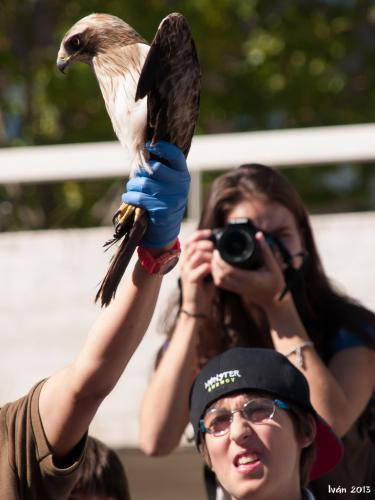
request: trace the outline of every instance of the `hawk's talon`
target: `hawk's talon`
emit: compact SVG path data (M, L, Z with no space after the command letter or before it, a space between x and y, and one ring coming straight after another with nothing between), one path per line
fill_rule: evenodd
M119 217L127 207L127 204L123 203L121 205L116 211L113 216L112 221L113 225L116 226L118 222L117 221L117 220Z
M132 215L135 209L135 207L131 205L124 203L123 203L115 213L112 219L112 222L115 227L116 230L118 226L123 225L126 220Z
M122 224L132 215L135 209L135 207L131 205L126 204L126 208L123 210L121 215L119 218L119 223Z
M134 222L135 222L141 217L144 212L144 209L140 207L136 207L135 210Z

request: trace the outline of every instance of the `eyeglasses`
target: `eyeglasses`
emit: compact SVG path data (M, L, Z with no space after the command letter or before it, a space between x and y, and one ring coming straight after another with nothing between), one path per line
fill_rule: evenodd
M246 420L253 424L258 424L262 423L266 420L273 418L276 412L276 408L288 410L289 408L288 404L278 399L273 400L266 398L257 398L246 401L242 407L231 411L224 408L214 408L208 411L200 421L199 427L201 432L210 434L216 436L221 436L228 432L235 413L239 413Z

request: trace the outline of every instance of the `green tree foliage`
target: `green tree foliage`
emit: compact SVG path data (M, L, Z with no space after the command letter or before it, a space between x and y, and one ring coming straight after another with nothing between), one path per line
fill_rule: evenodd
M375 79L375 4L369 0L271 0L126 0L64 0L0 0L0 144L5 147L36 144L84 142L115 139L95 78L90 69L83 65L77 65L64 76L55 69L55 61L59 43L64 33L75 21L91 12L108 12L123 18L150 42L161 19L171 11L179 11L186 15L195 38L203 72L202 104L198 132L207 133L372 122L375 114L375 87L371 84ZM46 207L58 199L63 200L62 207L69 207L72 190L69 183L70 188L61 185L33 187L36 206L38 197L51 200ZM75 190L80 193L74 206L81 225L90 225L107 219L93 217L84 208L86 199L90 199L86 184L76 184ZM11 205L14 189L6 186L0 189L0 196ZM48 218L44 213L35 227L49 227ZM22 217L10 217L12 228L20 227ZM72 217L57 216L62 225L72 224ZM52 196L39 193L52 189L59 191Z

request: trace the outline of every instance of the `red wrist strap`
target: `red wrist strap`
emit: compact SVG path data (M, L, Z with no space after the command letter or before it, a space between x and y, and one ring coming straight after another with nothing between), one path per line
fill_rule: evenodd
M139 246L137 250L139 260L142 267L150 274L157 274L162 264L172 256L180 254L181 250L179 239L177 239L173 247L165 251L164 253L157 257L155 257L151 254L149 250L144 247Z

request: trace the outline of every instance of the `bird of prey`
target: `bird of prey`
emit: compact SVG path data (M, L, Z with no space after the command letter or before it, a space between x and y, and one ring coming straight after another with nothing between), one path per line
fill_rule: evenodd
M182 14L172 13L163 19L150 46L132 27L116 16L96 13L85 17L72 26L65 35L61 43L57 59L57 66L63 72L73 63L80 61L91 66L98 81L113 128L122 146L127 149L132 172L137 165L149 169L147 164L150 154L144 147L146 141L156 142L162 140L172 143L181 149L186 157L189 151L199 112L200 85L201 75L195 44L186 20ZM112 258L108 271L101 284L96 299L100 298L102 305L108 305L115 294L117 287L135 249L147 228L148 214L141 208L122 203L113 218L115 233L112 240L105 243L107 247L123 238L117 252Z

